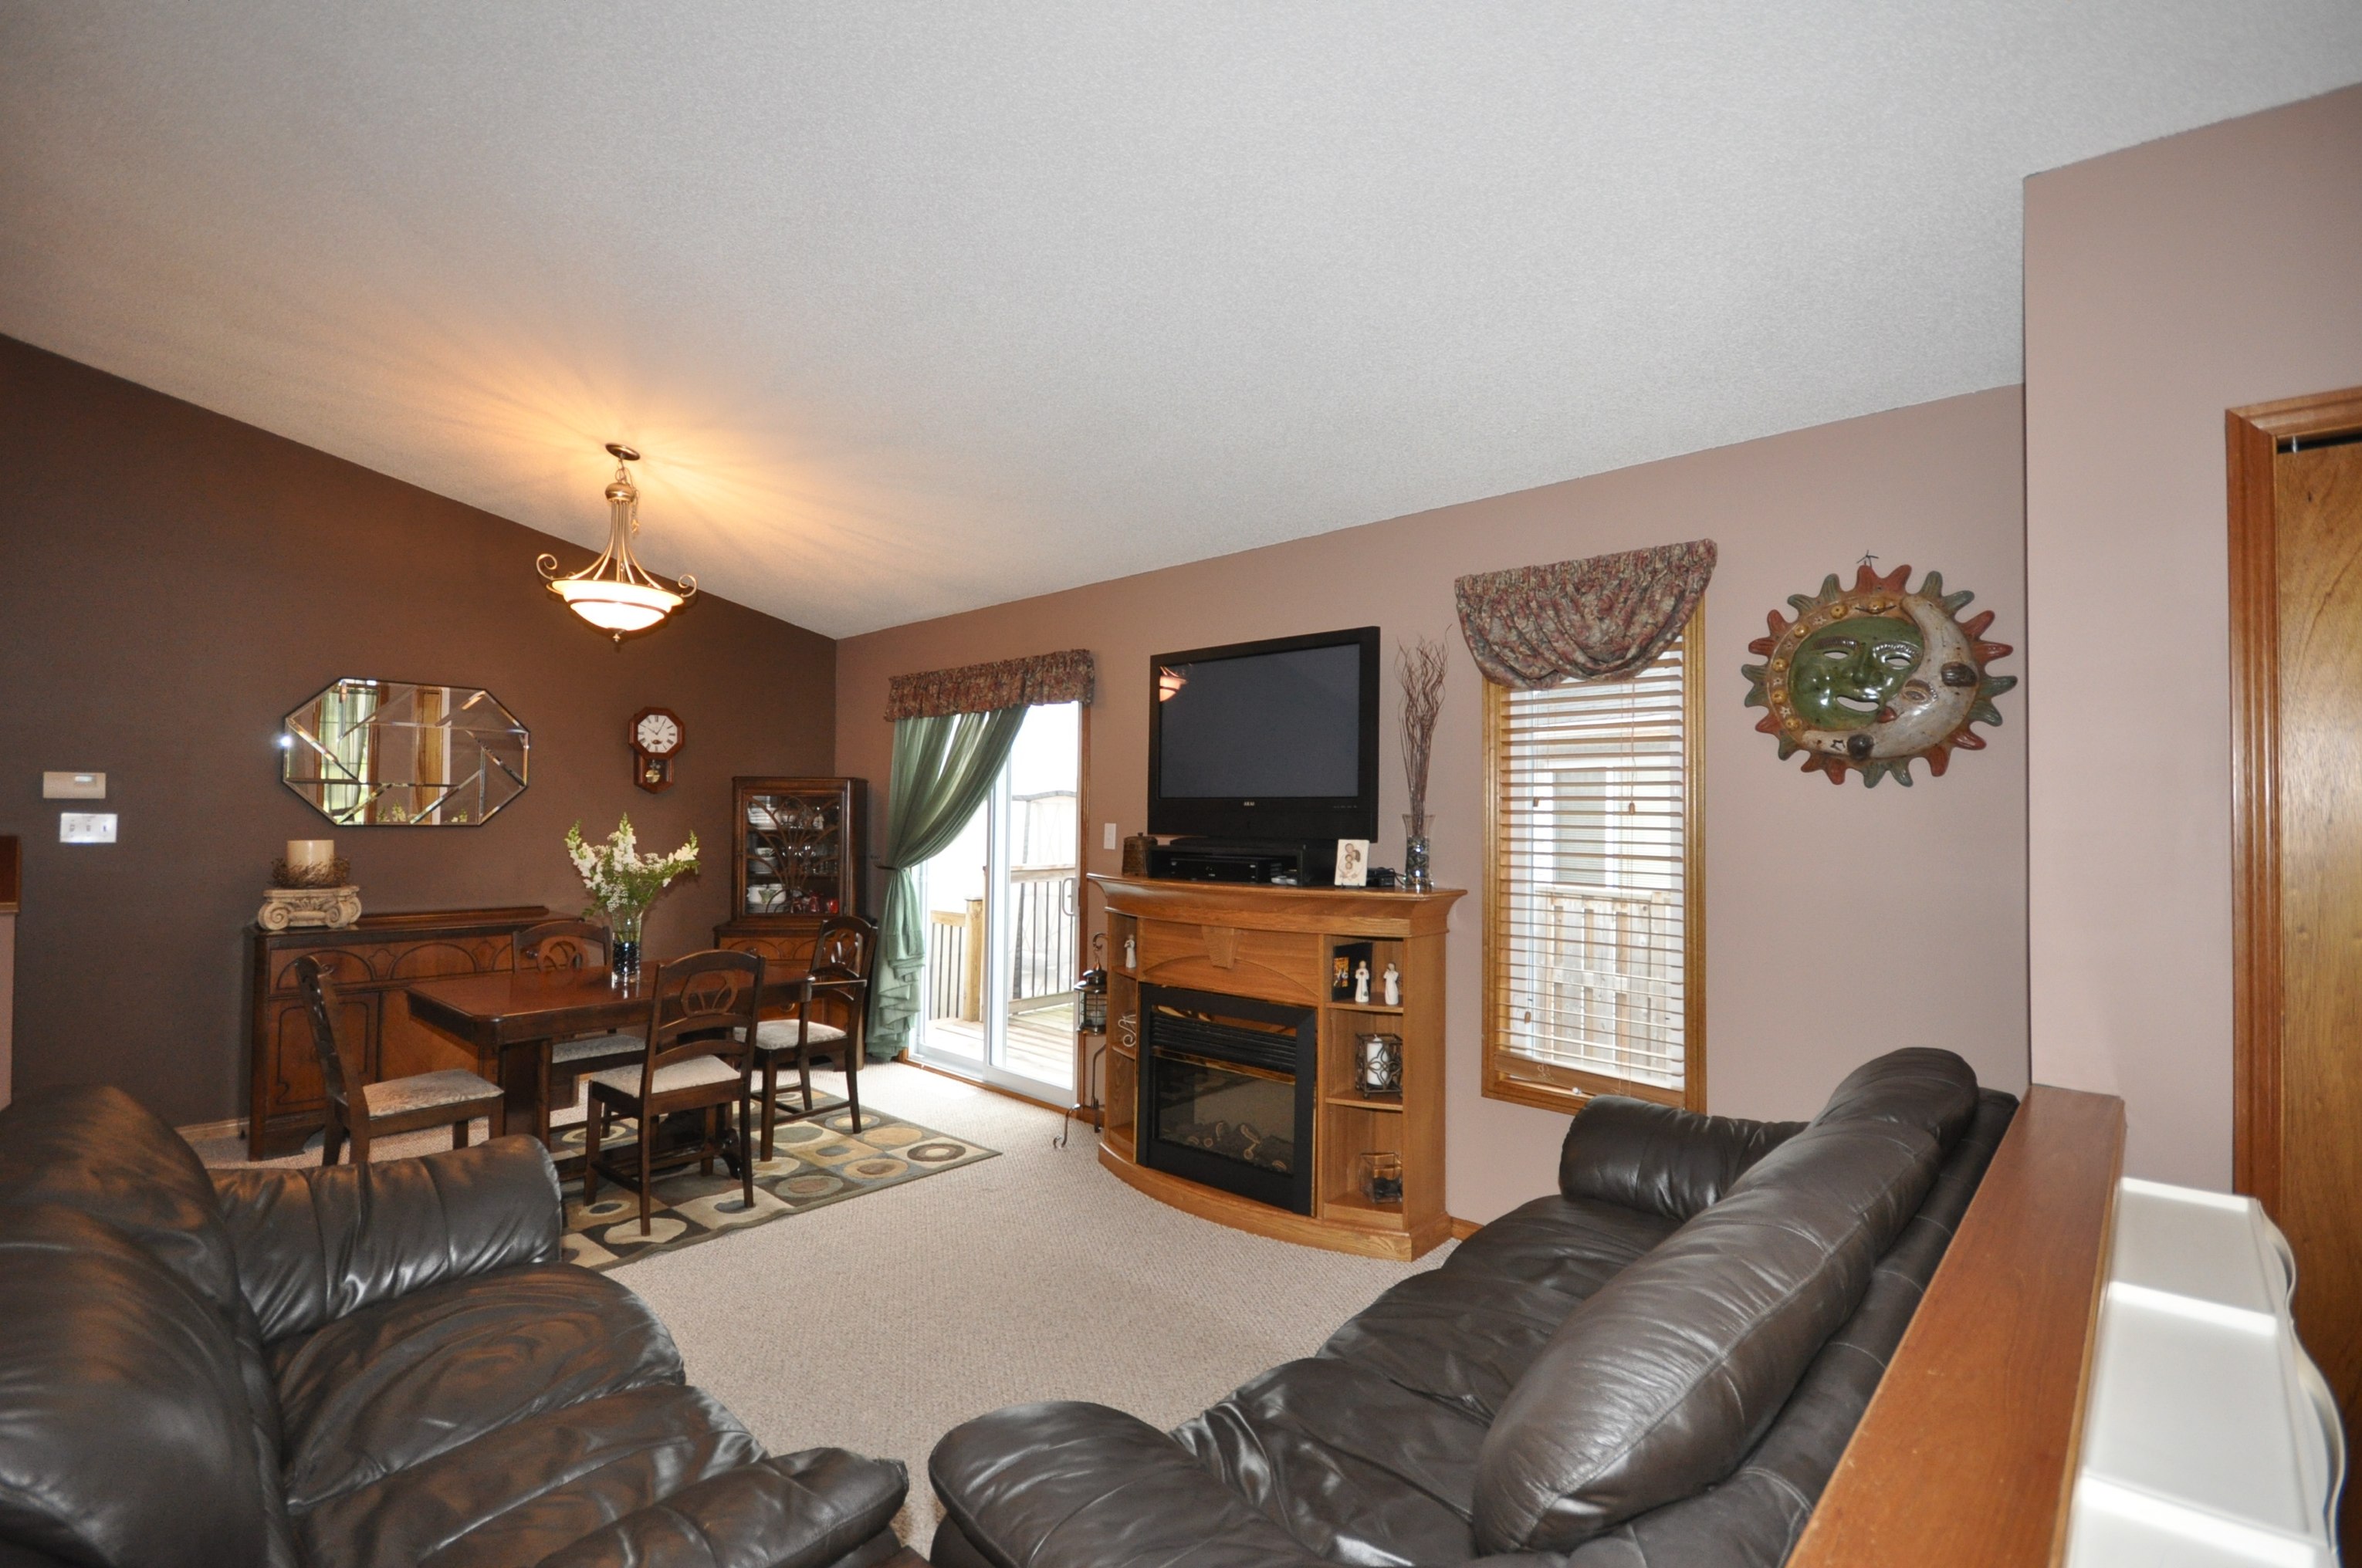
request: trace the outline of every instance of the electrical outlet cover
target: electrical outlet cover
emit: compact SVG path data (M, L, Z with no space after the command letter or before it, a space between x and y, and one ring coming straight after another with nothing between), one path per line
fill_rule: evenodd
M60 814L60 842L70 844L112 844L116 842L117 816L114 813L79 813L69 812Z

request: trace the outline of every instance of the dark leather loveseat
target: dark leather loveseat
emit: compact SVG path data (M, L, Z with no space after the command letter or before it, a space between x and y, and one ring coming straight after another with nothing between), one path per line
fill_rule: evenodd
M561 1201L547 1154L528 1137L359 1168L205 1171L183 1139L117 1091L81 1089L23 1101L0 1114L0 1568L72 1563L122 1568L862 1568L899 1551L889 1524L907 1488L902 1466L825 1448L774 1458L712 1398L688 1386L671 1337L629 1289L559 1259Z
M1853 1430L2015 1107L1949 1053L1915 1048L1877 1058L1849 1077L1812 1124L1769 1124L1699 1116L1628 1099L1599 1098L1574 1117L1562 1147L1559 1193L1529 1203L1470 1236L1441 1266L1396 1285L1336 1332L1316 1356L1275 1366L1168 1435L1106 1406L1059 1401L1002 1409L957 1428L933 1453L931 1476L947 1513L930 1552L938 1568L1096 1568L1491 1564L1491 1568L1766 1568L1785 1559Z

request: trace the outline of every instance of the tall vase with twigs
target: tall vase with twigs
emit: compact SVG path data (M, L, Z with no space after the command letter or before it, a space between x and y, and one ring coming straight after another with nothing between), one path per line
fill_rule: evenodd
M1426 799L1434 734L1440 713L1448 665L1448 644L1423 637L1398 647L1398 673L1402 688L1401 739L1409 808L1405 817L1406 838L1403 884L1407 892L1433 891L1426 815Z

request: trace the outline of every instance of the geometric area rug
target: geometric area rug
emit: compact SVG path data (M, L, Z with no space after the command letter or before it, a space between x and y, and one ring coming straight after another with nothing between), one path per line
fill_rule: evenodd
M568 1260L595 1270L695 1245L744 1229L996 1157L996 1151L865 1106L860 1133L855 1134L849 1109L841 1103L809 1120L779 1124L774 1134L774 1158L756 1164L754 1206L745 1207L739 1182L719 1160L711 1178L701 1175L694 1162L655 1178L648 1234L640 1233L637 1191L602 1176L596 1201L585 1206L579 1177L565 1181L564 1253ZM586 1139L579 1124L553 1129L554 1155L579 1154ZM636 1132L630 1120L617 1121L602 1149L628 1148ZM800 1096L781 1090L782 1110L800 1107Z

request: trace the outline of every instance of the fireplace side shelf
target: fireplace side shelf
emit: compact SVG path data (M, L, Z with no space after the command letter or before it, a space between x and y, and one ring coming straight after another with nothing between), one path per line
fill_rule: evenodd
M1097 876L1109 911L1110 1049L1106 1053L1106 1122L1098 1150L1102 1165L1140 1190L1201 1218L1303 1245L1398 1259L1415 1258L1446 1239L1444 1137L1444 949L1456 889L1423 894L1335 888L1297 889ZM1138 1041L1142 982L1304 1005L1317 998L1319 1036L1311 1213L1295 1213L1141 1165L1137 1159L1139 1063L1122 1041ZM1369 942L1401 972L1401 1004L1330 1001L1328 965L1335 946ZM1398 1101L1363 1098L1355 1091L1352 1069L1354 1035L1375 1031L1401 1036L1404 1091ZM1401 1201L1373 1203L1359 1189L1359 1156L1368 1152L1397 1152L1404 1161ZM1126 938L1132 938L1140 962L1123 965Z

